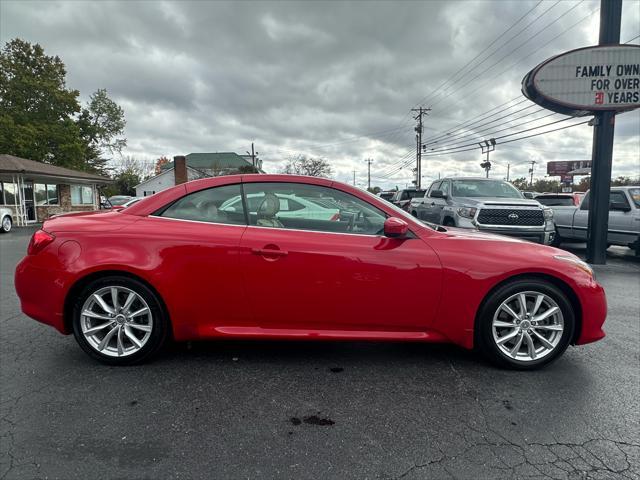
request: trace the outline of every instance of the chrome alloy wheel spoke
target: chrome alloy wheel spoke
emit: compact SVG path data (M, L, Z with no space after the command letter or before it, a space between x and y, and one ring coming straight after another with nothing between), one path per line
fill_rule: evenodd
M102 354L113 357L120 357L132 355L145 346L153 332L153 319L151 309L142 296L127 287L119 286L106 286L92 293L85 302L81 310L80 319L82 334L91 347Z
M564 331L564 318L561 310L553 298L541 292L529 291L523 291L512 295L501 303L494 315L492 323L492 332L494 341L497 347L504 355L516 360L528 362L542 358L552 352L560 342Z

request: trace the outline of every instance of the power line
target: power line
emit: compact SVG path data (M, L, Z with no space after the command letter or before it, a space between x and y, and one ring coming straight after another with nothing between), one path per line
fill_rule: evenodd
M517 47L508 52L508 53L476 75L454 90L450 92L444 97L442 97L432 104L432 108L443 100L451 96L451 95L470 83L497 65L506 58L517 51L532 40L564 17L584 2L586 0L581 0L581 1L566 11L550 23L523 42Z

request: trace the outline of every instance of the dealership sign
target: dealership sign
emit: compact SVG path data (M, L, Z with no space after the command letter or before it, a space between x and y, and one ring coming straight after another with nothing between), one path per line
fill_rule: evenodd
M554 176L560 176L570 174L572 174L572 172L589 169L592 167L592 160L576 160L574 161L551 161L547 162L547 175Z
M609 45L582 48L570 51L551 58L536 67L525 76L522 82L522 92L529 99L550 110L569 115L578 116L601 110L626 111L640 107L640 45Z

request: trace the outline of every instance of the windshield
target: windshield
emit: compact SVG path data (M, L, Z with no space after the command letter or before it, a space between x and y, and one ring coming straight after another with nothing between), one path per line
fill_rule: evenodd
M564 196L540 196L535 198L540 204L547 206L575 206L574 200L572 197Z
M636 207L636 208L640 208L640 188L633 188L629 189L629 194L633 201Z
M452 180L452 195L455 197L488 197L511 198L523 198L520 192L512 185L506 182L497 180L468 179L470 180Z

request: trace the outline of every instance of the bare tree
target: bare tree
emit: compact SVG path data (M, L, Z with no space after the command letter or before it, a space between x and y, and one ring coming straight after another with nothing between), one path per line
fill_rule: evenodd
M313 158L302 155L299 155L290 157L281 172L285 174L290 174L323 177L328 177L332 175L332 170L327 160L320 158Z

